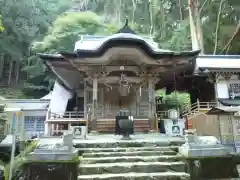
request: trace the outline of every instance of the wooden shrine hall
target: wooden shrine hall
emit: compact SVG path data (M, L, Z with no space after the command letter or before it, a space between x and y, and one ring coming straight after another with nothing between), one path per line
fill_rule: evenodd
M67 89L83 100L75 106L82 106L82 113L78 107L73 110L76 113L82 114L81 118L74 118L74 116L67 118L55 118L51 123L63 124L64 123L75 123L84 119L89 119L89 127L91 131L96 131L103 132L107 130L113 133L115 125L115 116L122 110L128 110L134 118L134 127L136 131L146 131L155 130L156 126L155 119L156 110L155 95L156 88L163 88L166 83L172 81L173 73L175 77L182 73L192 75L199 51L177 52L167 50L159 49L157 44L150 39L139 36L130 28L127 21L123 28L116 33L108 37L84 36L81 40L76 42L74 52L60 52L57 54L39 54L40 57L56 76L59 82ZM68 111L69 114L73 113Z

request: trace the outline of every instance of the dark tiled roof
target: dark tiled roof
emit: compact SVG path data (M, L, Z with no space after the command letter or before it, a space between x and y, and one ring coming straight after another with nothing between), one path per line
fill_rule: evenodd
M218 99L218 100L222 105L227 106L240 106L240 99Z

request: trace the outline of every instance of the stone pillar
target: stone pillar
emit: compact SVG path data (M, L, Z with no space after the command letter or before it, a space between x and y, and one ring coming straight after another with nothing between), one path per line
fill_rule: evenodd
M13 131L11 132L17 136L19 136L19 141L20 141L19 145L21 153L24 150L25 146L25 131L24 126L25 116L23 111L17 111L19 112L15 112L15 121L14 119L15 123L13 124L12 125L12 129Z
M149 107L149 113L148 117L150 124L150 130L153 131L155 130L155 119L154 115L155 109L156 107L154 106L155 102L154 104L155 99L154 94L154 89L155 91L154 86L153 79L150 77L148 80L148 91Z
M93 91L92 106L92 128L91 126L92 132L96 132L97 130L97 117L96 115L97 101L98 85L98 79L96 75L94 75L93 80Z
M44 124L44 134L45 136L49 136L49 128L50 124L49 126L48 122L45 121Z

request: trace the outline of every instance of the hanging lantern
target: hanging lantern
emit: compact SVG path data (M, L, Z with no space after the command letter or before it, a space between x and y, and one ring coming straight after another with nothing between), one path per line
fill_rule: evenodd
M119 82L120 88L119 87L119 92L121 96L127 96L128 95L130 91L130 86L132 85L129 85L128 81L126 80L128 79L126 79L124 74L121 74L121 78Z

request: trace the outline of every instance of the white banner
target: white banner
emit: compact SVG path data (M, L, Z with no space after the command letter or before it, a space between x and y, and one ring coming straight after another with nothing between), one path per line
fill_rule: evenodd
M71 99L71 93L69 92L61 85L56 81L54 85L49 106L49 110L53 113L55 113L59 115L63 115L65 113L67 105L69 99Z

